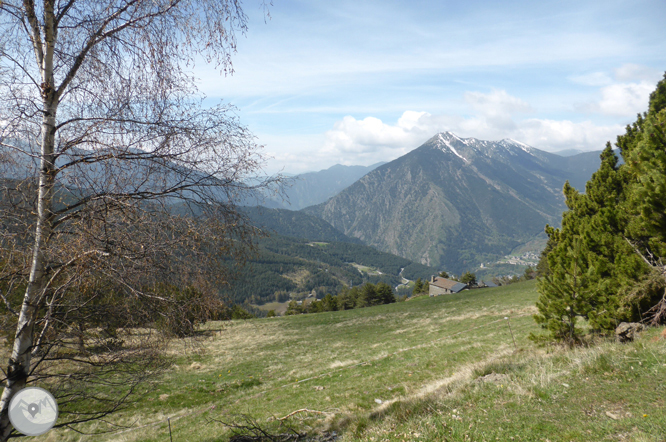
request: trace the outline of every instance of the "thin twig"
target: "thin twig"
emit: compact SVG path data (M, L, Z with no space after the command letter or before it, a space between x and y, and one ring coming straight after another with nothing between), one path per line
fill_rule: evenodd
M307 409L308 408L304 408L292 412L285 416L281 418L276 419L281 421L285 420L294 415L303 412L318 414L331 414L329 413Z

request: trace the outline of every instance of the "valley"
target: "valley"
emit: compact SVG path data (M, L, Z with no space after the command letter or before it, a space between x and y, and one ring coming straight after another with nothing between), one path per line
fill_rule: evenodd
M582 187L599 162L598 153L588 152L566 157L550 154L512 140L488 141L460 137L447 131L436 135L420 147L391 162L365 168L345 168L340 166L307 175L293 184L295 193L307 188L314 198L326 191L332 192L324 202L299 210L255 206L242 208L249 221L267 235L257 241L257 254L223 295L235 303L247 302L262 311L284 311L290 299L299 300L314 292L320 300L327 292L336 295L347 287L383 282L408 294L409 283L419 278L425 280L443 270L455 276L468 271L475 273L480 281L521 276L528 267L535 267L546 243L545 224L558 225L561 214L565 209L561 189L566 180Z
M665 2L429 2L179 1L0 0L0 442L26 437L45 442L666 442L666 143Z
M519 247L543 237L545 224L558 225L560 216L565 209L562 188L566 180L581 188L600 163L597 153L589 152L568 157L548 153L512 140L490 141L459 137L449 131L435 135L421 146L393 161L376 168L324 203L303 209L306 213L320 217L347 236L384 251L457 274L479 267L481 263L495 262Z

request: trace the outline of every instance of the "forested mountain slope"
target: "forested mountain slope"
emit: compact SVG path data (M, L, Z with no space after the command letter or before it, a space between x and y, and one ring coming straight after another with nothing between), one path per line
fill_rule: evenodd
M557 224L565 207L562 192L563 183L568 179L575 185L582 186L599 164L598 156L592 152L564 158L542 151L513 140L487 141L470 138L463 139L449 132L435 135L420 147L393 161L377 168L325 203L304 209L308 213L321 217L343 232L381 250L458 273L505 254L515 247L530 240L543 231L546 223Z

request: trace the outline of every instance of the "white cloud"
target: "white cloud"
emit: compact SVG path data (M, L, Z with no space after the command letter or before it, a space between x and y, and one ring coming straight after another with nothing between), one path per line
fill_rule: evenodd
M589 120L580 121L537 118L524 115L535 112L529 103L502 90L494 90L488 93L470 91L464 94L468 115L461 108L459 114L432 114L422 111L406 110L394 123L386 122L374 116L367 116L361 120L349 115L334 123L333 128L315 138L310 138L297 147L292 143L273 143L275 160L290 172L300 172L323 169L337 163L348 165L367 165L381 161L390 161L411 151L440 131L451 131L462 137L471 137L487 140L515 139L542 150L554 152L565 149L576 149L586 151L603 149L607 141L613 142L624 130L624 124L601 125ZM642 83L614 84L603 88L603 98L596 106L597 111L613 115L631 113L636 109L645 110L648 96L653 87ZM290 147L286 149L279 148L279 144Z
M533 111L528 103L501 90L488 93L469 92L464 95L466 101L475 114L467 118L448 115L432 115L426 112L405 111L395 124L388 124L375 117L367 117L361 120L348 116L335 123L334 128L325 134L324 152L329 156L347 158L346 164L367 164L378 161L390 161L417 147L436 133L448 130L461 136L490 140L512 138L546 151L555 151L572 148L583 150L601 150L607 141L613 141L623 130L622 125L599 126L590 121L575 122L567 120L556 120L532 118L516 118L521 114Z
M646 110L648 106L649 98L650 93L654 90L656 84L646 81L642 81L639 83L620 83L604 87L601 91L602 97L593 109L606 115L619 116L633 116Z
M634 80L645 81L651 83L657 83L660 79L662 73L656 69L641 65L628 63L614 70L614 73L617 80L622 81L629 81Z
M646 66L635 64L625 64L614 70L614 81L608 74L600 72L574 77L570 77L570 80L584 85L600 87L600 96L598 100L578 106L582 111L602 114L611 116L632 117L647 109L650 94L661 77L660 71Z
M603 149L607 141L614 142L617 135L622 133L624 129L622 125L599 126L589 121L573 122L568 120L531 119L520 122L516 135L511 137L530 145L546 151L556 151L566 149L577 149L585 151Z
M367 117L361 120L348 116L335 123L333 129L325 133L325 142L323 151L329 154L344 154L357 157L362 156L372 161L392 159L409 151L439 131L453 130L465 135L481 137L485 134L493 136L518 128L511 116L518 113L532 112L532 108L528 103L501 90L494 90L490 93L471 92L465 93L465 101L477 115L471 118L466 118L444 115L432 115L426 112L405 111L394 125L388 124L375 117Z
M489 94L484 94L480 92L465 92L465 100L483 119L486 127L507 130L517 128L511 116L517 113L525 113L533 111L532 107L524 101L516 97L511 96L505 90L494 90Z
M429 115L425 112L406 111L399 119L396 125L389 125L374 117L367 117L359 121L351 116L347 116L334 124L334 128L325 133L326 141L324 147L324 152L337 152L355 154L366 154L384 152L396 149L400 150L415 140L424 136L424 129L420 119Z

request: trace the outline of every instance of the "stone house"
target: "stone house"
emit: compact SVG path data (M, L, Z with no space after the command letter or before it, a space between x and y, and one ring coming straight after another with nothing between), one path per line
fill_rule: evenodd
M469 287L465 284L461 283L457 281L450 280L445 278L433 275L429 282L429 295L434 296L457 293Z

